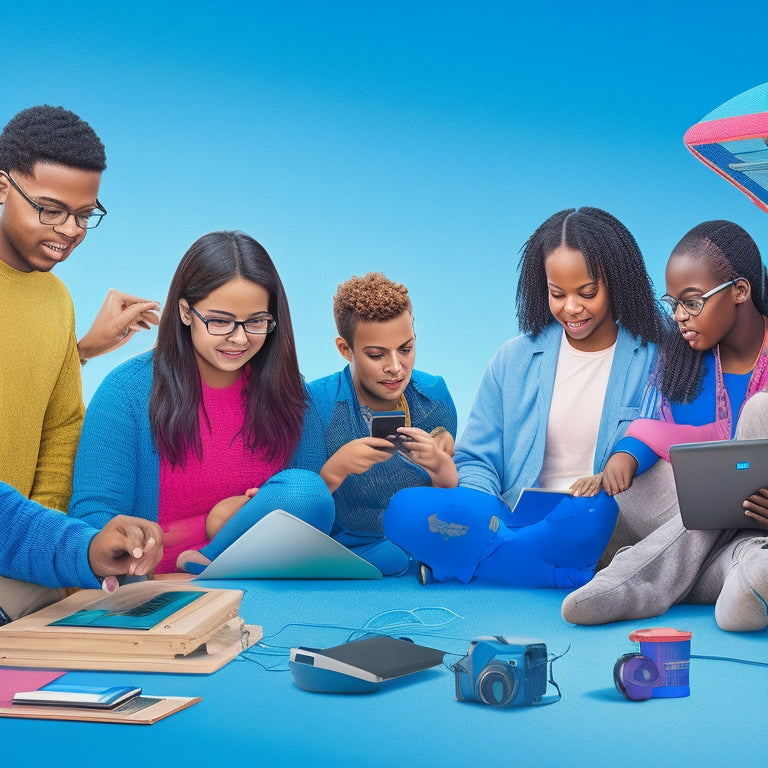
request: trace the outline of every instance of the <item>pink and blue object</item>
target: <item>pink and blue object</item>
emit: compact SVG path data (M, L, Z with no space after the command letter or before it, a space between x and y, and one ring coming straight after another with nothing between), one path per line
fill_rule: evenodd
M768 83L764 83L734 97L704 117L685 133L684 142L692 154L747 195L759 207L768 213Z
M619 658L614 667L614 681L618 690L631 700L638 701L653 698L668 698L685 697L690 695L689 677L691 632L668 628L649 628L632 632L629 636L630 641L639 642L640 652L626 654Z

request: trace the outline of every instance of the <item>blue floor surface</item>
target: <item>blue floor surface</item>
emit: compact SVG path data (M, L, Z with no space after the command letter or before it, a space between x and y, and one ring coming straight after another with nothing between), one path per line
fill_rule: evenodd
M0 720L4 765L20 764L97 766L166 764L181 768L228 764L264 766L480 766L672 766L761 764L766 755L762 735L768 704L768 667L692 658L690 670L691 697L629 702L614 688L612 672L617 657L638 647L627 638L632 630L659 625L692 631L691 654L734 657L768 663L768 631L737 635L717 629L712 606L678 606L661 618L596 627L574 627L560 617L561 591L504 589L479 585L434 584L423 587L410 576L379 581L296 581L206 582L206 586L245 589L240 613L247 623L262 625L272 653L252 649L210 676L71 671L63 680L75 683L100 684L127 683L141 685L148 694L203 697L200 703L151 726ZM344 642L368 622L384 626L409 618L399 611L413 611L428 623L456 616L448 625L435 628L407 621L392 633L448 652L447 664L464 656L472 638L482 635L524 636L544 641L550 654L564 654L552 668L563 698L550 706L502 709L455 701L453 674L445 665L392 682L367 695L315 694L297 688L287 668L287 648L298 645L324 647Z

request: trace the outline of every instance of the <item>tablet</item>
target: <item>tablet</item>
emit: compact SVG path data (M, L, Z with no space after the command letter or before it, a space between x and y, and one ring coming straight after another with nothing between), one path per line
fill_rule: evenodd
M13 704L58 706L103 709L112 709L140 695L142 690L140 687L126 686L91 686L54 683L34 691L17 692L13 698Z
M753 519L745 515L743 501L762 487L768 487L768 439L754 440L733 440L671 445L670 455L682 521L686 528L693 530L706 530L751 528L766 530Z

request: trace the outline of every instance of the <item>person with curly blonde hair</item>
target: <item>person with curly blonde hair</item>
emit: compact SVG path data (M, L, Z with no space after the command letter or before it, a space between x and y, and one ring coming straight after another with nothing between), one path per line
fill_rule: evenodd
M380 273L369 273L361 277L356 276L339 285L333 304L337 330L336 347L348 364L343 370L308 384L308 407L302 436L291 466L318 472L333 495L336 512L332 536L388 575L403 575L409 568L409 555L383 536L382 514L392 496L402 488L417 486L455 487L458 480L452 457L458 419L454 404L443 379L414 369L415 337L411 301L405 286L390 280ZM370 436L373 415L395 411L404 413L406 426L398 429L403 438L395 446L391 440Z

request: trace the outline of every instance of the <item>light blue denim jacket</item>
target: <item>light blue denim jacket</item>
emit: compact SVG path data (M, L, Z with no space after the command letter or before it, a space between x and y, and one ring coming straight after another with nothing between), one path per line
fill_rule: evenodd
M360 409L348 365L343 370L308 384L308 406L302 438L291 462L292 467L319 472L330 456L347 443L370 434L368 425ZM418 466L395 453L390 460L375 465L362 474L350 474L333 494L336 510L335 535L342 532L383 537L382 514L394 493L402 488L432 484L428 474ZM442 425L455 437L457 425L456 410L444 380L440 377L414 370L404 394L409 408L412 426L429 431Z
M492 359L481 382L465 428L458 442L455 457L460 485L502 497L513 506L522 488L536 486L544 460L547 425L563 328L554 321L537 336L522 335L505 343ZM599 428L594 463L594 472L601 471L615 444L624 434L629 423L639 416L648 376L656 350L655 345L642 343L620 325Z

